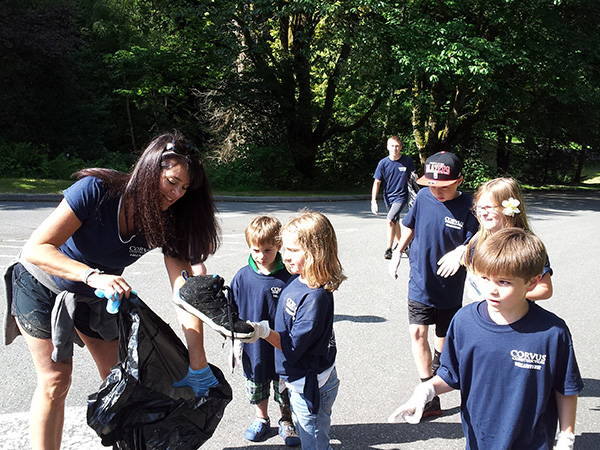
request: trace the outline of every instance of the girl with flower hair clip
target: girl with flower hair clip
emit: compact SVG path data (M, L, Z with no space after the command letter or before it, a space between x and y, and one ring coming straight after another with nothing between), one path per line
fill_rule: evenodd
M465 261L470 261L477 250L487 238L500 229L511 227L521 228L531 232L521 189L517 182L513 178L503 177L490 180L480 186L474 196L474 204L473 211L480 223L480 229L469 242L448 253L438 261L439 268L437 274L443 277L452 276ZM528 293L527 298L532 301L548 299L552 296L553 291L551 278L552 270L547 258L542 279L534 289ZM477 289L475 277L469 273L467 283L470 288L469 293L477 299L481 299L481 295Z

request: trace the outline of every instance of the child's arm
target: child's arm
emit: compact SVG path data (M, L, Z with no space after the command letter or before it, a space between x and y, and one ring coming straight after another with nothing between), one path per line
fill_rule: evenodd
M373 187L372 185L371 204L371 210L373 214L377 215L378 213L377 195L381 184L381 180L375 179L374 178Z
M441 377L435 376L430 380L419 384L415 389L412 397L389 416L388 422L392 423L401 418L408 423L415 424L419 423L422 417L425 405L432 400L434 396L442 394L453 390Z
M527 299L532 301L543 300L547 299L551 297L553 293L553 289L550 272L546 272L533 290L527 293Z
M400 224L401 228L401 235L396 251L400 252L404 251L411 241L414 235L414 229L410 228L407 227L402 224Z
M445 254L437 263L440 267L438 268L437 275L446 278L453 275L457 272L461 265L464 265L464 258L467 247L466 245L461 245L455 249Z
M248 343L252 343L256 342L260 338L264 339L276 348L281 350L281 338L279 333L274 331L270 329L268 321L266 320L259 322L248 322L254 327L255 331L254 335L251 338L242 340L242 342Z
M564 395L556 391L556 398L560 432L563 433L573 434L575 424L578 395Z
M280 335L279 333L272 330L271 329L269 334L265 340L278 349L281 350L281 340Z

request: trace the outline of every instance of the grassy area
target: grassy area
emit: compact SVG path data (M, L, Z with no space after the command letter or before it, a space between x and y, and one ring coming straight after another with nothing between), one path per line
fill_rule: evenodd
M63 189L71 185L75 181L71 180L34 179L24 178L0 178L0 193L57 194L61 194ZM318 197L325 194L330 195L370 195L370 187L363 190L355 189L351 191L330 191L326 192L314 191L250 191L238 192L215 190L213 195L247 197L253 196L304 197ZM579 185L553 185L537 187L526 185L521 186L526 190L553 190L557 189L578 190L596 190L600 189L600 164L585 167L583 172L584 182Z
M25 178L0 178L0 193L16 193L20 194L24 193L35 194L61 194L63 190L72 184L74 180L27 179ZM298 191L293 192L287 191L252 191L236 192L215 190L213 195L234 196L242 197L247 196L278 196L282 197L289 196L294 196L317 197L323 194L322 192ZM328 195L358 195L362 194L369 195L370 191L368 188L364 192L357 190L353 192L344 191L334 192L327 192Z
M583 168L582 172L582 176L584 180L584 184L596 184L596 185L600 184L600 162Z
M50 194L60 194L66 188L72 184L74 180L61 180L39 179L15 178L0 178L0 193L11 193Z

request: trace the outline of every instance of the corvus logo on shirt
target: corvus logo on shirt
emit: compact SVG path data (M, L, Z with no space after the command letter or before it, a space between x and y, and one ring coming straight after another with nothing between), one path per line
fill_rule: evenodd
M520 368L537 370L541 370L545 363L548 355L544 355L520 350L512 350L511 353L512 360L515 361L515 366Z
M446 216L445 219L445 226L461 230L463 228L464 222L458 220L451 217Z
M129 256L135 258L139 258L149 251L149 249L142 246L136 246L132 245L130 246L129 247Z
M285 312L294 318L295 318L296 313L297 309L297 305L291 298L287 298L285 308Z

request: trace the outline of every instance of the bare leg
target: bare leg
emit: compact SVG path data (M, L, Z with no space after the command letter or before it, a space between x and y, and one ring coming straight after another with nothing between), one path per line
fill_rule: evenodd
M64 416L65 400L70 387L72 370L72 359L60 362L54 362L51 358L53 347L51 339L38 339L29 335L21 329L23 335L32 356L37 376L37 383L31 403L30 426L31 445L34 450L59 450L61 444Z
M90 337L78 332L79 335L91 354L98 368L98 370L102 379L106 378L110 373L112 367L118 363L118 340L108 341Z
M401 234L400 227L400 223L395 223L388 219L387 223L388 227L387 230L388 248L394 248L395 244L399 242Z
M201 320L185 311L181 308L176 308L179 320L182 325L187 344L190 361L190 366L192 370L198 370L206 368L208 364L204 349L203 328L203 324Z
M409 324L409 330L411 338L411 345L413 354L419 377L422 379L426 379L432 377L432 355L428 340L428 325L423 325Z
M269 418L268 413L268 403L269 399L267 398L255 406L256 417L259 418L265 419L265 420Z

